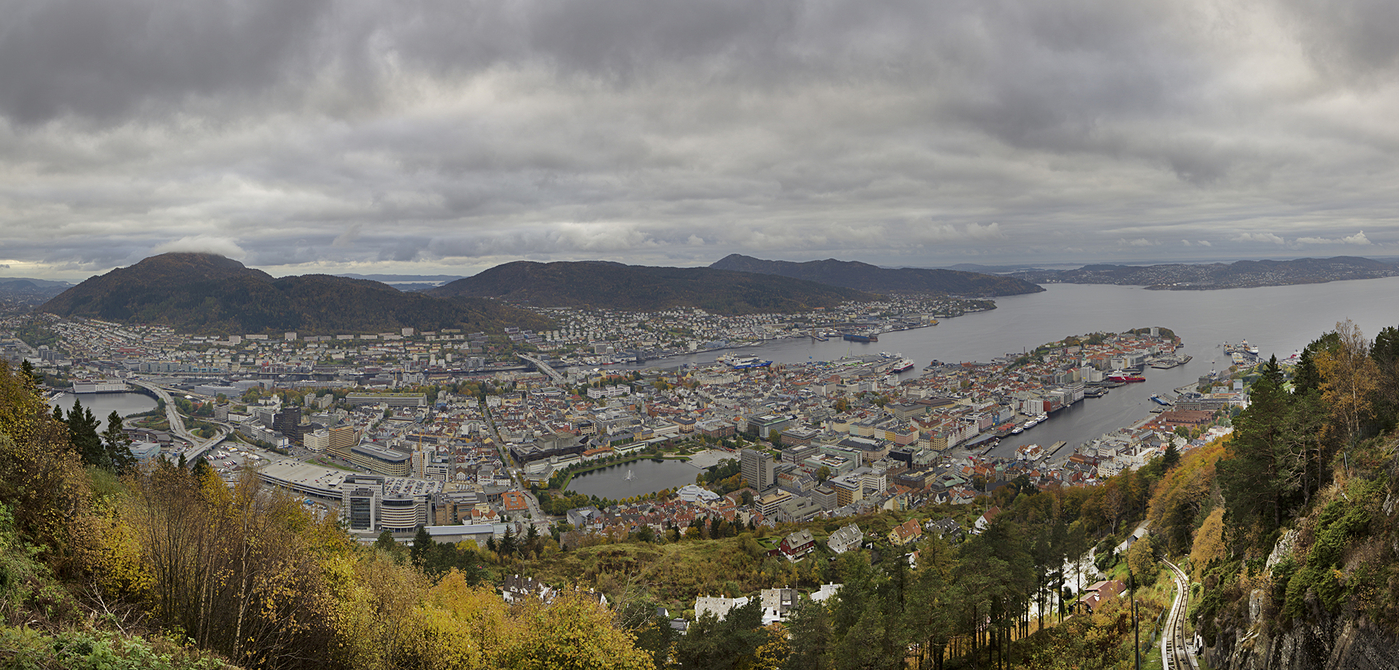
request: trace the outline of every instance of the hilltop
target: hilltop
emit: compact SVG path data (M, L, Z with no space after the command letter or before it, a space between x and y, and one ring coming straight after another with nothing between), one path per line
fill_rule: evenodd
M1023 294L1044 291L1041 287L1023 279L955 270L910 268L888 269L860 262L831 259L803 262L769 261L736 254L732 254L708 266L715 269L789 277L858 290L883 293L932 293L974 297L986 297Z
M1318 283L1342 280L1379 278L1399 275L1399 264L1364 258L1343 256L1324 259L1305 258L1289 260L1238 261L1230 263L1196 264L1163 264L1144 266L1101 264L1088 265L1072 270L1029 270L1014 272L1013 276L1029 281L1044 283L1103 284L1142 286L1159 290L1199 290Z
M413 327L422 330L457 328L473 330L498 330L505 326L544 328L548 320L527 311L481 299L450 300L403 292L380 282L322 275L275 277L222 256L194 253L167 253L91 278L44 303L38 310L66 317L89 317L124 323L156 323L195 333L253 333L295 331L304 333L371 332Z
M714 269L637 266L601 261L563 262L544 263L519 261L504 264L424 293L437 297L488 297L545 307L589 307L637 311L652 311L676 308L700 308L715 314L786 313L834 306L846 301L872 300L878 297L867 292L796 279Z

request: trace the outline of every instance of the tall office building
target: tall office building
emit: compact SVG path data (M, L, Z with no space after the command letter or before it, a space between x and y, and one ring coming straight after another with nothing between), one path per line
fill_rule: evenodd
M281 433L294 443L301 443L300 427L301 419L301 409L296 407L289 407L276 414L273 419L273 430Z
M770 454L749 449L742 449L741 454L741 476L755 490L761 492L775 485L775 462Z

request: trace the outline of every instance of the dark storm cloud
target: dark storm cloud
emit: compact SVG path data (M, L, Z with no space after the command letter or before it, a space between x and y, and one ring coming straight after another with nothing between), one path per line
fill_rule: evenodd
M512 259L608 258L632 262L705 263L732 251L798 259L833 256L912 265L979 259L1149 260L1175 253L1238 257L1327 252L1392 253L1399 234L1395 221L1399 30L1393 6L1371 0L1239 2L1065 0L764 2L655 0L415 1L293 0L169 4L145 0L0 2L0 216L5 262L19 269L111 267L160 250L206 249L284 271L427 267L464 273Z

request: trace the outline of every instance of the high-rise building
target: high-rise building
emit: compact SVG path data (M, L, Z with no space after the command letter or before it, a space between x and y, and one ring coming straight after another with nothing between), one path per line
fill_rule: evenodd
M775 485L775 464L771 455L766 453L744 448L741 452L741 476L755 490L761 492Z
M293 407L288 407L274 416L272 429L281 433L294 443L301 443L300 425L301 421L301 412L299 408Z

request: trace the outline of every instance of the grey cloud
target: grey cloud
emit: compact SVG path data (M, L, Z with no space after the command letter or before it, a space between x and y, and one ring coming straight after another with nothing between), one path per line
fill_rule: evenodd
M148 0L118 0L106 1L60 0L33 2L13 1L4 4L5 23L0 36L0 109L20 123L38 123L67 113L107 120L179 102L189 96L257 95L269 82L304 67L303 43L312 33L325 3L315 0L271 0L219 3L165 3Z
M933 264L949 259L1153 254L1187 245L1218 256L1253 256L1365 232L1377 249L1399 237L1393 212L1395 84L1378 75L1394 65L1388 8L1348 0L1334 18L1309 0L1258 3L969 0L855 2L623 0L233 2L217 5L58 1L8 3L0 38L0 217L4 255L97 267L178 245L228 243L254 265L298 267L434 264L453 267L522 257L706 263L733 250L794 258L832 256Z

